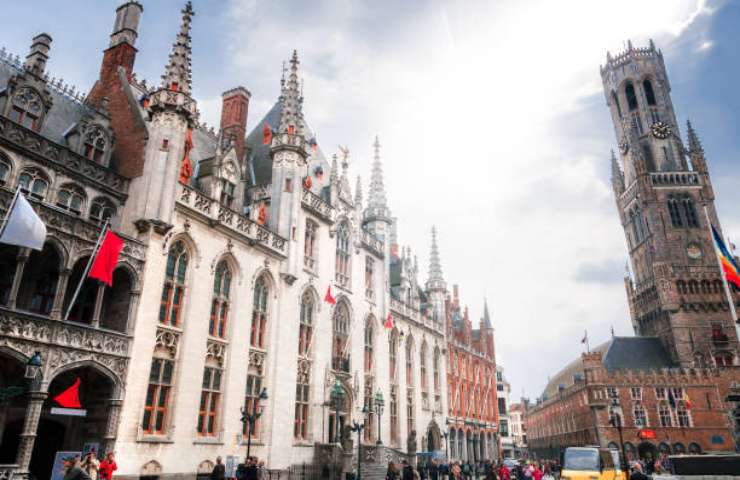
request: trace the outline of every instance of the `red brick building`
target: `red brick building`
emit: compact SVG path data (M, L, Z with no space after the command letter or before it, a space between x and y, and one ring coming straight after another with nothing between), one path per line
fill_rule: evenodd
M695 369L673 367L666 352L657 338L633 337L615 337L610 341L583 355L560 372L550 381L541 399L529 408L526 415L527 434L530 452L540 458L557 458L566 446L599 445L620 449L619 431L610 420L614 419L623 426L623 440L628 458L654 458L661 452L680 454L690 452L735 452L732 425L727 412L733 407L726 400L732 384L740 379L740 367Z
M478 329L474 329L470 320L467 307L461 308L458 285L454 285L452 298L447 297L446 306L448 365L447 373L448 389L448 444L450 458L473 461L498 458L498 441L497 436L498 416L495 372L496 368L493 330L487 304Z

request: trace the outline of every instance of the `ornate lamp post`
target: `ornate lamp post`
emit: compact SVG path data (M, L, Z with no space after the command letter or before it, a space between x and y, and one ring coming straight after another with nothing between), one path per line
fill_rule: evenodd
M34 382L42 368L42 360L40 352L36 351L26 363L24 377L28 384L28 386L22 385L16 385L10 386L0 389L0 403L8 401L13 398L20 396L34 389Z
M361 480L361 448L362 444L361 439L361 433L365 427L364 421L366 420L369 412L367 406L363 406L362 412L363 416L363 421L359 422L353 420L353 424L350 430L357 433L358 445L357 473L356 480Z
M610 413L610 418L609 423L618 430L620 444L621 454L620 466L623 472L625 472L625 478L629 480L629 470L626 466L626 455L624 443L623 438L623 431L621 419L621 415L615 411L619 404L618 400L615 397L612 401L612 407Z
M383 444L382 440L381 431L381 418L384 408L384 398L382 393L379 389L375 395L374 399L375 411L377 415L378 423L378 438L376 444L381 445Z
M331 399L334 401L336 414L335 419L335 435L334 439L336 443L341 443L341 428L339 415L343 402L345 395L344 389L342 386L341 382L337 379L331 391Z
M266 388L263 388L257 400L252 405L252 411L250 412L244 407L241 408L241 422L247 427L247 433L248 437L247 442L247 458L250 458L251 446L251 440L255 426L256 420L261 417L264 407L263 402L268 399Z

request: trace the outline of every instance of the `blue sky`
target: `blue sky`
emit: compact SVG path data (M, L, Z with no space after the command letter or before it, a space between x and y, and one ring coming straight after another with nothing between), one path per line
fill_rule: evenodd
M690 117L705 146L725 234L740 239L739 136L740 4L721 0L628 0L551 2L546 0L374 1L194 0L193 45L194 92L206 122L217 125L221 91L241 84L253 93L248 124L251 129L277 98L282 61L297 47L305 81L305 111L323 149L331 154L339 143L351 149L351 173L361 175L367 193L373 136L380 134L390 207L399 219L400 242L411 246L426 266L431 224L438 225L443 266L449 284L460 283L462 298L477 319L487 296L495 324L498 358L512 384L513 397L539 395L549 375L580 353L583 330L588 329L592 345L608 339L611 326L621 336L631 333L622 279L626 250L609 182L609 151L616 145L597 70L608 50L618 52L629 37L639 47L652 37L665 54L674 105L685 137L685 120ZM0 44L24 57L33 34L44 30L54 37L48 70L86 92L95 80L119 0L35 0L4 3L5 18ZM181 0L145 0L136 69L140 78L158 82L180 19Z

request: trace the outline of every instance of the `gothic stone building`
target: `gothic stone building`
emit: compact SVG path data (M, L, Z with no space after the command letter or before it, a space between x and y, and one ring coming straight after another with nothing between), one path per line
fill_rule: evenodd
M117 453L118 477L191 475L210 470L215 456L244 455L247 445L274 470L347 456L348 423L364 420L368 456L378 463L408 453L442 449L440 425L447 410L445 344L445 284L439 270L423 288L418 281L418 265L408 247L399 250L394 220L385 196L379 143L376 138L369 198L364 202L358 178L354 193L349 181L349 152L327 159L304 117L298 55L294 51L274 106L248 135L246 131L251 92L240 86L224 92L219 131L201 125L191 83L191 26L195 13L188 2L160 84L153 86L135 78L136 43L143 6L129 0L118 7L109 46L104 52L99 77L86 97L47 75L45 68L52 39L44 33L35 38L25 64L3 51L0 61L0 204L5 212L15 189L21 187L49 228L48 242L41 253L0 245L0 386L21 382L24 364L35 351L42 353L43 373L27 394L0 405L1 460L5 468L47 478L56 451L80 451L86 443ZM126 242L110 289L87 279L68 319L64 314L105 220ZM53 397L79 379L84 417L53 415ZM241 408L251 411L257 401L263 411L253 430L241 421ZM380 416L374 397L385 397L385 409ZM329 287L336 302L324 301ZM372 407L366 418L361 415L362 406ZM383 328L390 315L394 328ZM436 237L432 247L438 265Z
M632 277L625 280L635 338L616 338L575 361L553 378L540 400L528 414L529 447L540 454L554 454L564 446L594 443L615 446L615 429L608 424L610 419L619 418L625 428L625 439L633 455L656 457L657 450L668 452L735 451L738 425L733 425L727 400L732 385L740 381L737 329L730 314L715 254L708 221L721 228L714 206L714 194L702 146L692 126L688 126L688 149L680 138L662 54L652 44L647 48L632 48L614 57L610 55L601 71L604 89L619 144L621 162L612 154L612 183L630 254ZM732 291L732 301L738 305L737 291Z
M450 457L464 461L476 462L482 459L498 459L500 450L498 436L499 411L497 401L495 350L493 340L493 330L487 304L484 304L484 313L478 329L474 329L467 308L461 306L458 286L454 284L452 296L446 301L447 319L448 357L449 361L447 381L448 407L449 453Z

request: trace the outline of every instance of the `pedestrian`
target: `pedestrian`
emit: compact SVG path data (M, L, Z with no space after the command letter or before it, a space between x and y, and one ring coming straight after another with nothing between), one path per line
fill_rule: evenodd
M408 460L402 460L401 476L401 480L414 480L414 474L413 467L406 461Z
M536 463L533 467L532 472L532 476L533 480L542 480L544 473Z
M237 480L246 480L247 465L249 461L250 460L246 457L244 462L238 464L236 469L235 476Z
M80 467L79 456L72 456L64 458L64 473L63 480L91 480L88 474Z
M80 466L88 475L92 480L97 480L99 471L100 463L96 456L95 449L86 454Z
M429 467L429 480L439 480L440 471L439 466L439 465L436 459L433 459Z
M214 466L210 476L210 480L225 480L225 466L222 462L221 456L217 456L216 460L216 464Z
M399 476L398 475L398 470L394 462L390 461L387 468L385 480L398 480Z
M450 469L450 473L451 473L453 479L458 480L463 478L462 470L461 466L459 462L454 462L451 467Z
M649 478L643 471L642 464L639 462L634 462L631 469L630 476L630 480L649 480Z
M100 480L112 480L113 472L117 469L117 465L115 461L113 452L108 452L105 457L105 458L100 464L99 468L99 472Z

